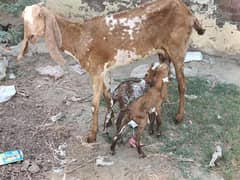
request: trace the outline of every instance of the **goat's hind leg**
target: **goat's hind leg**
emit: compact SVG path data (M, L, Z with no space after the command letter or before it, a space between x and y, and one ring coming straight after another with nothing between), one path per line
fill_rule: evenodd
M160 128L162 123L161 120L161 107L160 106L157 110L157 113L155 113L156 122L157 126L156 127L157 137L160 137L161 136L161 132Z
M146 156L142 149L140 141L141 137L142 134L147 123L148 122L144 119L143 119L138 122L142 122L138 125L138 128L136 134L136 143L137 149L139 156L139 158L145 158Z
M184 116L185 103L185 99L184 98L186 86L185 82L184 69L183 57L180 58L172 60L175 68L177 81L178 82L179 98L179 103L178 112L176 116L176 121L174 122L178 123L182 121Z
M155 112L148 112L148 118L150 122L149 127L149 135L155 134L154 133L154 129L153 126L154 128L154 123L156 116L155 117Z
M121 138L122 134L127 127L127 124L125 124L120 128L120 132L119 130L118 132L115 136L114 135L113 142L110 148L111 150L112 155L116 154L115 153L115 148L118 140Z

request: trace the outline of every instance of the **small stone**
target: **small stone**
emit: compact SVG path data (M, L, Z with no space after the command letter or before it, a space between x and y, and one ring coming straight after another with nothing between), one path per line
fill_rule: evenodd
M65 116L63 112L61 112L57 114L56 115L51 117L50 120L54 122L62 120Z
M24 160L24 162L22 164L21 171L27 171L28 167L29 169L30 164L30 160Z
M16 79L16 77L14 73L10 73L9 75L9 79L12 80Z
M30 168L29 166L28 171L32 173L33 174L38 173L40 170L39 166L34 162L32 162Z
M54 77L55 81L56 80L60 78L64 75L64 72L62 68L60 68L62 67L58 65L56 66L51 66L41 67L34 69L41 75L47 75L53 77Z

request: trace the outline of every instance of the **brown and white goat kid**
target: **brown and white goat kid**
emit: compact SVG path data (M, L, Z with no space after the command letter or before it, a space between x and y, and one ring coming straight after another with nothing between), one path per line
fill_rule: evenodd
M183 71L184 65L184 58L185 52L188 46L188 42L193 28L200 34L204 34L204 30L199 23L197 19L188 8L181 0L154 0L156 1L146 3L134 9L129 10L105 16L100 16L86 21L82 23L74 23L64 18L54 14L44 6L37 4L26 7L22 14L24 21L24 37L22 49L17 59L21 59L27 51L29 41L33 43L40 37L44 36L50 54L53 60L62 65L65 62L60 52L63 51L70 53L77 59L83 68L87 70L92 80L93 89L92 112L92 127L91 132L88 137L88 142L96 141L96 137L98 129L98 117L100 98L103 93L108 109L110 108L110 96L109 87L106 80L106 76L108 71L116 66L125 65L149 55L154 54L162 54L170 59L174 65L178 82L180 100L179 101L179 107L176 119L179 123L183 119L184 113L184 104L185 80Z
M150 87L153 83L153 79L156 73L157 73L157 69L160 65L159 61L151 64L146 73L144 77L145 78L139 78L131 79L121 82L111 94L111 107L107 113L106 114L104 124L104 130L111 126L114 116L114 109L116 105L117 104L120 111L125 108L133 101L144 94ZM148 112L150 124L149 133L153 135L153 126L154 122L157 117L156 108L153 108ZM121 121L122 117L118 115L117 118L118 116L116 123L117 131L119 130L121 123Z
M169 68L167 64L161 64L157 69L157 71L154 77L153 84L153 86L148 89L146 93L138 98L127 106L127 108L122 110L119 115L120 116L122 117L121 122L122 122L120 127L119 130L116 135L113 139L113 142L111 146L111 150L114 155L115 151L115 147L117 142L122 135L122 134L127 127L129 122L133 119L138 125L135 140L136 140L136 144L137 150L140 156L141 157L145 157L145 155L141 148L140 141L141 136L146 125L147 125L148 113L152 108L156 108L157 114L158 114L157 123L157 130L158 132L161 124L161 106L167 95L167 90L168 88L166 79L168 79Z

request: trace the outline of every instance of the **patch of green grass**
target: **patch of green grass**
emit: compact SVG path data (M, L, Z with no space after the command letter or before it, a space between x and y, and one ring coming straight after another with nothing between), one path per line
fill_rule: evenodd
M213 87L211 85L208 81L198 78L188 78L187 83L187 93L185 94L198 96L198 98L194 100L190 100L186 98L185 117L183 122L177 125L174 124L173 120L177 111L178 103L178 96L177 83L175 82L171 83L169 87L169 95L170 103L166 103L163 107L163 117L162 115L163 123L162 129L163 135L159 140L164 143L157 149L161 152L167 153L171 152L174 157L190 158L201 164L201 168L206 171L216 171L224 176L225 179L233 179L240 168L240 88L233 85L222 84L218 84ZM210 169L207 166L211 159L212 154L215 150L215 146L217 143L221 143L223 147L223 158L218 163L218 167ZM188 163L182 162L176 162L184 177L189 178L191 174ZM147 149L148 152L151 152L151 149Z
M23 10L25 7L26 6L41 2L41 0L19 0L15 3L8 3L8 1L4 1L0 3L0 9L8 12L15 15L19 15Z
M142 140L145 145L144 150L147 154L154 153L165 153L172 157L176 165L182 173L183 177L187 179L200 179L203 177L199 177L195 174L192 174L192 165L199 166L200 164L199 173L207 177L208 174L214 171L228 180L235 179L239 176L240 162L240 88L233 85L221 84L217 84L213 87L210 81L198 78L187 78L187 90L186 94L191 95L195 95L199 98L192 100L185 98L185 114L184 121L175 126L174 121L178 106L178 90L176 80L169 84L169 102L164 103L162 110L162 127L161 125L162 135L159 139L154 136L148 136L147 128L142 137ZM223 148L223 157L218 162L217 167L209 168L208 166L217 143L218 145L220 143ZM189 162L181 161L181 159L191 159L195 162ZM104 105L103 100L100 104Z

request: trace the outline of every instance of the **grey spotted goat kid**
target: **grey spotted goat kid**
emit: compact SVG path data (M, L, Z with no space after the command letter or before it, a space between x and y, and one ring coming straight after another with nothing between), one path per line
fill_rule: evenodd
M112 124L112 122L115 116L114 115L114 110L117 104L118 106L118 110L121 110L120 111L124 109L133 101L144 94L152 85L153 83L153 78L155 75L160 65L159 61L151 64L144 77L145 78L136 78L127 80L120 83L117 87L112 93L111 100L111 107L107 113L106 114L104 124L104 131L105 129L108 134L108 129ZM154 132L153 125L154 127L154 121L156 120L157 116L156 108L152 108L148 113L149 121L150 123L149 134L153 134ZM117 131L119 130L121 123L122 116L121 112L117 117L116 125ZM157 135L160 135L160 131L159 134Z

